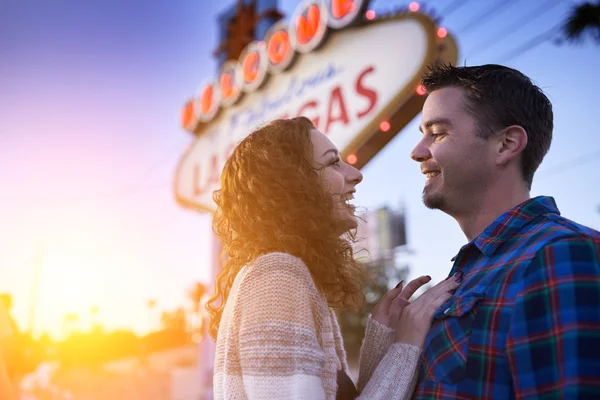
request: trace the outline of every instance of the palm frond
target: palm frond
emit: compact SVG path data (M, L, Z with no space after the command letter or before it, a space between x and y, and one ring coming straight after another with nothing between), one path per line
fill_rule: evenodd
M574 7L567 18L563 27L563 32L567 40L573 42L579 42L588 34L597 42L600 44L600 0L594 4L590 2L583 3Z

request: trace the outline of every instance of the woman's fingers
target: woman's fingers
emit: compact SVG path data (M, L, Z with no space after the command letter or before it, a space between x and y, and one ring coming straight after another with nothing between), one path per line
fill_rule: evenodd
M415 302L424 303L429 303L433 301L443 294L454 291L460 284L460 277L450 277L445 280L440 282L428 290L419 297Z
M433 301L429 303L429 307L427 309L427 313L432 317L435 313L452 295L452 294L448 292L444 292L438 297L433 300Z
M421 296L411 303L405 306L396 329L396 340L401 342L423 346L428 331L435 313L452 295L454 291L460 284L461 276L456 277L451 277L439 283L425 292ZM403 298L405 293L404 291L398 298ZM417 289L429 280L426 281L417 286ZM394 307L394 302L391 306Z
M427 283L431 280L431 276L422 276L415 279L408 283L405 287L400 294L400 297L408 301L418 289Z
M400 314L404 309L406 307L411 304L410 303L410 302L402 297L403 296L397 296L392 302L389 309L390 314L396 315L400 315Z
M437 284L432 288L428 290L424 293L411 304L412 309L411 311L417 314L424 313L427 320L431 317L439 307L451 297L455 290L460 284L461 276L457 277L451 277Z
M380 304L382 309L388 309L396 297L402 292L403 288L403 281L401 281L396 287L390 290L383 295L378 304L379 306Z
M459 285L460 287L461 280L456 278L452 276L441 282L432 288L432 293L436 298L440 295L449 291L454 291Z
M373 309L371 313L373 319L378 322L386 326L390 327L394 326L398 318L399 314L391 303L398 297L402 290L403 281L401 281L395 288L385 293L377 304Z

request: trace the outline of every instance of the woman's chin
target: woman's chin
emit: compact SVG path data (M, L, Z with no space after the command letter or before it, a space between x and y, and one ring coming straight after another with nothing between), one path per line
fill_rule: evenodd
M351 209L345 209L338 212L338 221L340 221L339 228L344 231L340 233L344 233L358 228L358 219L354 213L354 209L350 210Z
M353 230L358 228L358 222L357 218L353 215L344 219L344 226L347 232L348 231Z

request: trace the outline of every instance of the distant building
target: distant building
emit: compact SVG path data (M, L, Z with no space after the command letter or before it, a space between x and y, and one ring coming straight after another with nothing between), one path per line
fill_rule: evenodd
M360 215L358 228L356 233L357 241L354 245L355 256L366 265L372 275L381 275L392 283L407 276L409 269L405 255L411 253L408 247L405 210L395 211L386 206L372 211L368 211Z
M369 280L363 288L366 302L364 310L360 312L347 311L339 313L338 317L350 363L354 366L357 361L359 349L363 339L368 314L386 292L397 284L400 280L407 279L410 269L410 259L405 256L411 255L407 240L406 215L404 210L395 211L386 206L372 211L368 211L360 215L356 236L357 241L354 246L355 257L364 264L368 272Z

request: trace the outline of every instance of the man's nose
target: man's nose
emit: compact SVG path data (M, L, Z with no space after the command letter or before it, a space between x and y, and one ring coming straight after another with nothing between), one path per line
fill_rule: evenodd
M415 147L412 151L410 155L410 156L414 161L418 162L422 162L432 158L431 153L429 150L428 146L424 143L424 140L421 140Z

